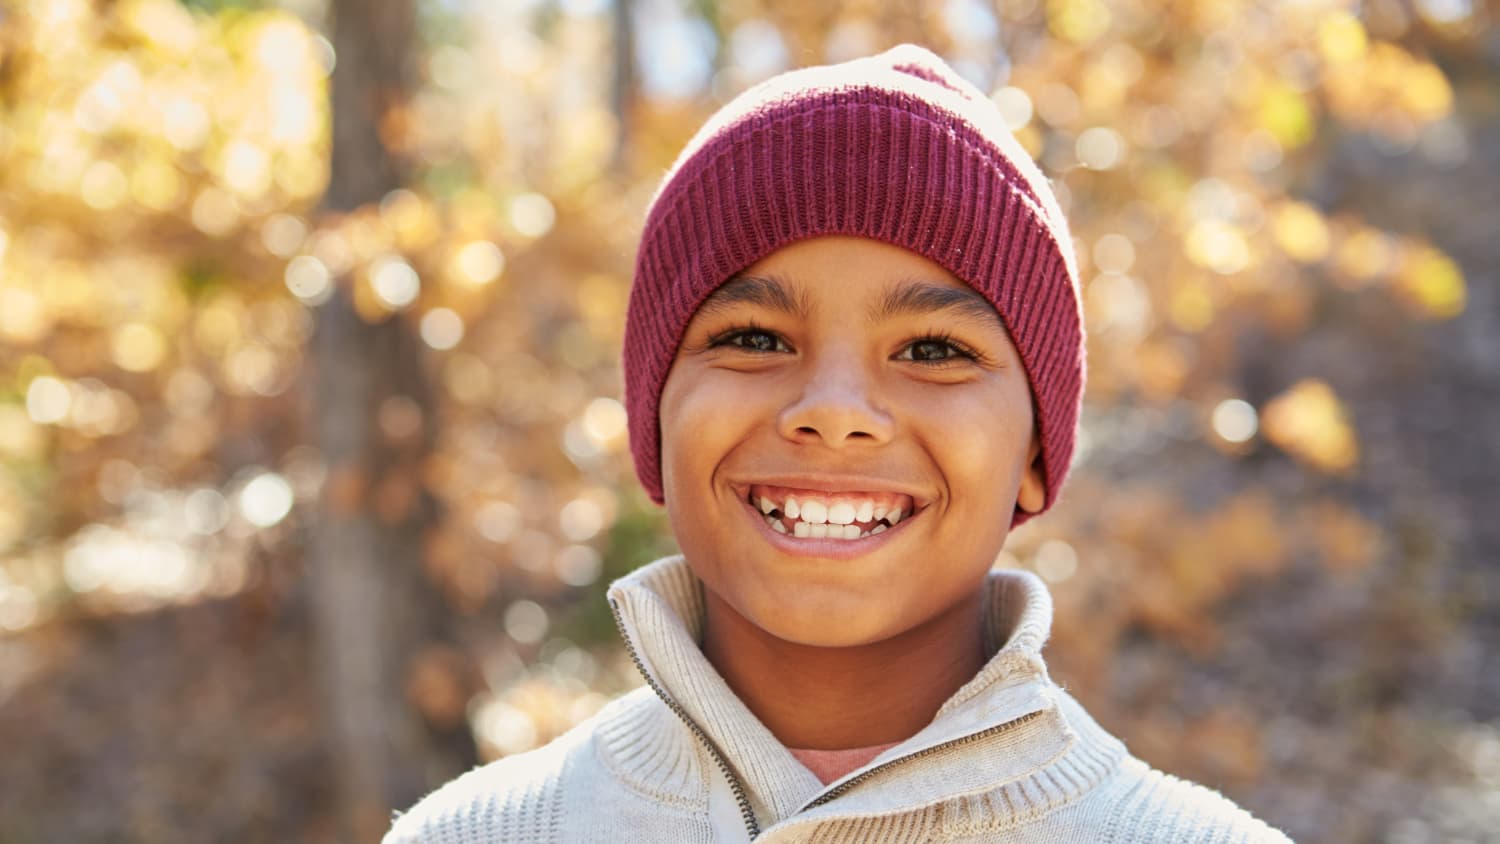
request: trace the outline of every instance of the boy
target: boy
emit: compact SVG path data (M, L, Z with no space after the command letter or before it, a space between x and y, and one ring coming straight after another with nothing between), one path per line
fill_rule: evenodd
M1039 579L1023 571L990 571L1010 529L1053 503L1069 467L1083 384L1083 338L1075 269L1065 223L1047 183L986 98L927 51L907 45L868 59L781 75L743 94L713 117L684 151L653 202L642 239L627 320L624 363L633 455L642 484L666 509L683 554L653 563L615 583L608 594L623 640L647 683L546 747L485 766L446 785L396 821L388 842L979 842L1282 842L1288 839L1214 792L1155 771L1131 756L1048 677L1040 652L1051 625L1051 599Z

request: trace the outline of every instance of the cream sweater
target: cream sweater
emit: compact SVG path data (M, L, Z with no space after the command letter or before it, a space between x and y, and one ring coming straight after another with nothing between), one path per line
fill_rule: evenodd
M478 844L482 842L761 842L882 842L929 842L1237 844L1290 841L1285 835L1248 814L1217 792L1163 773L1134 758L1048 676L1040 652L1051 628L1052 600L1041 580L1026 571L994 571L986 584L989 663L944 704L928 727L826 787L755 718L710 665L697 645L703 610L702 588L680 556L657 561L616 582L608 593L620 630L647 683L543 748L479 767L435 791L397 819L384 844Z

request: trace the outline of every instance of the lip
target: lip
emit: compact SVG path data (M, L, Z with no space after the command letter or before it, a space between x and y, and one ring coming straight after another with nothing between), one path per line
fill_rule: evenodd
M882 547L904 532L908 525L922 516L925 508L919 509L912 515L902 519L897 525L877 534L852 540L840 540L824 538L797 538L789 534L782 534L771 528L759 510L749 504L747 494L738 494L736 498L749 519L769 544L788 555L820 559L847 560L864 556ZM826 491L830 490L804 486L803 488ZM861 491L875 491L867 488Z

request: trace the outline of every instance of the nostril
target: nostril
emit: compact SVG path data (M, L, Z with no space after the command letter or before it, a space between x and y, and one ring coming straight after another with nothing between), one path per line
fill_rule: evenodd
M854 431L849 431L845 436L849 438L875 439L875 435L869 432L856 430ZM816 428L808 426L801 426L796 429L797 433L817 436L821 436L820 431Z

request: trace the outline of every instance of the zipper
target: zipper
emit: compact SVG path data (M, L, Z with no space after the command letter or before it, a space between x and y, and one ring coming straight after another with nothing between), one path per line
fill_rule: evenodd
M903 764L948 749L988 738L999 733L1024 724L1044 714L1045 710L1038 710L1021 716L1012 720L963 737L930 747L909 755L903 756L867 770L829 790L804 806L801 812L818 807L832 801L863 781L895 765Z
M665 704L697 737L711 754L717 766L725 777L736 800L750 840L757 838L761 832L743 785L735 775L725 758L707 734L695 723L687 712L667 694L646 669L630 638L627 634L615 600L609 599L610 608L628 655L647 684Z

